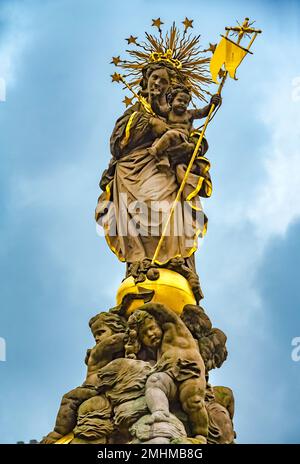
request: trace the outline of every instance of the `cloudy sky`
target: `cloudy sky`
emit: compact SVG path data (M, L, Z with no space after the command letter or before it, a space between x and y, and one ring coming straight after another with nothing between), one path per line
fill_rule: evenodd
M208 130L214 194L204 205L209 219L208 233L197 255L197 264L205 296L203 304L214 325L225 331L228 337L229 358L222 368L212 375L212 384L229 386L234 390L236 401L235 427L239 443L300 443L300 362L292 359L293 339L300 336L300 299L298 287L300 256L299 242L300 226L300 7L297 1L239 1L165 0L112 0L108 2L97 0L0 0L0 188L1 194L0 231L1 281L0 348L6 342L6 361L0 361L0 443L39 439L52 429L61 395L83 382L85 373L84 351L94 343L87 327L91 316L114 305L116 290L124 274L124 267L107 248L105 240L97 235L93 215L99 189L99 178L109 159L109 137L115 121L123 112L122 89L110 83L111 57L122 53L126 47L124 39L131 34L141 37L150 27L152 18L160 17L168 26L187 17L194 18L194 31L201 34L204 48L211 42L217 42L226 25L232 25L246 16L255 19L264 32L253 45L254 55L246 58L238 72L239 81L228 81L223 92L223 105Z

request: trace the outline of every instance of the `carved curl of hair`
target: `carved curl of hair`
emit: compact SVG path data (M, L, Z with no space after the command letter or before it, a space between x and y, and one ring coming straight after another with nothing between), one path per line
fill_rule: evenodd
M125 357L127 358L136 359L139 352L141 348L141 342L139 338L139 331L140 327L144 324L147 319L154 320L154 319L150 314L145 311L140 310L136 310L136 311L132 313L127 322L128 326L127 331L127 342L125 345Z
M96 323L95 322L101 321L106 325L115 333L121 333L126 331L126 320L117 314L109 312L102 312L91 318L89 322L89 326L93 332L93 330L92 326Z

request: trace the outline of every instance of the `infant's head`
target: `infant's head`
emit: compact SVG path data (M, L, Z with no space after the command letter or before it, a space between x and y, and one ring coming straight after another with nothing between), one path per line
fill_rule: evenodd
M102 312L90 319L89 324L90 327L96 342L96 343L100 343L102 341L106 338L116 333L124 333L126 329L126 324L122 317L118 316L117 314L106 312Z
M162 339L162 331L160 327L154 318L150 314L145 311L141 310L137 310L128 318L128 341L126 347L126 357L136 357L136 356L142 347L150 348L156 350L160 346Z
M162 340L162 331L160 327L154 318L148 315L148 317L144 319L143 324L141 324L139 332L139 337L142 344L143 345L147 347L157 349L160 344Z
M191 100L191 94L188 88L184 86L177 86L168 92L167 97L168 102L174 112L179 115L184 114L188 107Z

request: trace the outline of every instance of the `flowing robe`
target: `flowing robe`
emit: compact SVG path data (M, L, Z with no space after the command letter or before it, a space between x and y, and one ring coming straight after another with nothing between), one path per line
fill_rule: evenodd
M131 263L145 259L152 259L163 229L168 214L173 203L186 170L186 165L179 164L167 173L160 172L157 168L155 158L146 151L155 140L150 123L151 114L146 113L141 105L137 103L123 114L117 121L111 137L111 147L112 159L108 168L103 174L100 185L104 191L98 200L98 204L96 208L96 220L105 229L105 235L108 245L121 261ZM190 258L197 249L198 236L204 236L206 229L207 219L203 212L199 196L210 197L212 190L209 169L210 165L208 160L203 156L199 156L190 174L180 202L175 210L156 262L160 264L165 264L172 258L177 257Z

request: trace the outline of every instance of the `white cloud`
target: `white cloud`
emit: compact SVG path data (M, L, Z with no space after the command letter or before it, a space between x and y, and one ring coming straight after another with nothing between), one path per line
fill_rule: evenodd
M15 9L13 5L8 5L3 12L4 18L7 22L9 24L7 32L3 37L0 43L0 77L5 83L5 87L12 87L16 82L19 71L20 58L26 48L29 44L31 39L31 34L28 22L28 15L22 8L22 11Z
M290 63L288 70L287 65L284 61L277 65L277 76L265 90L266 96L262 104L260 117L262 122L270 132L269 142L262 148L261 153L263 161L262 165L265 173L261 183L254 192L254 198L248 212L248 217L255 227L258 237L264 242L276 234L283 236L286 232L290 224L299 219L300 214L300 102L295 96L295 83L297 77L294 73L297 67Z

